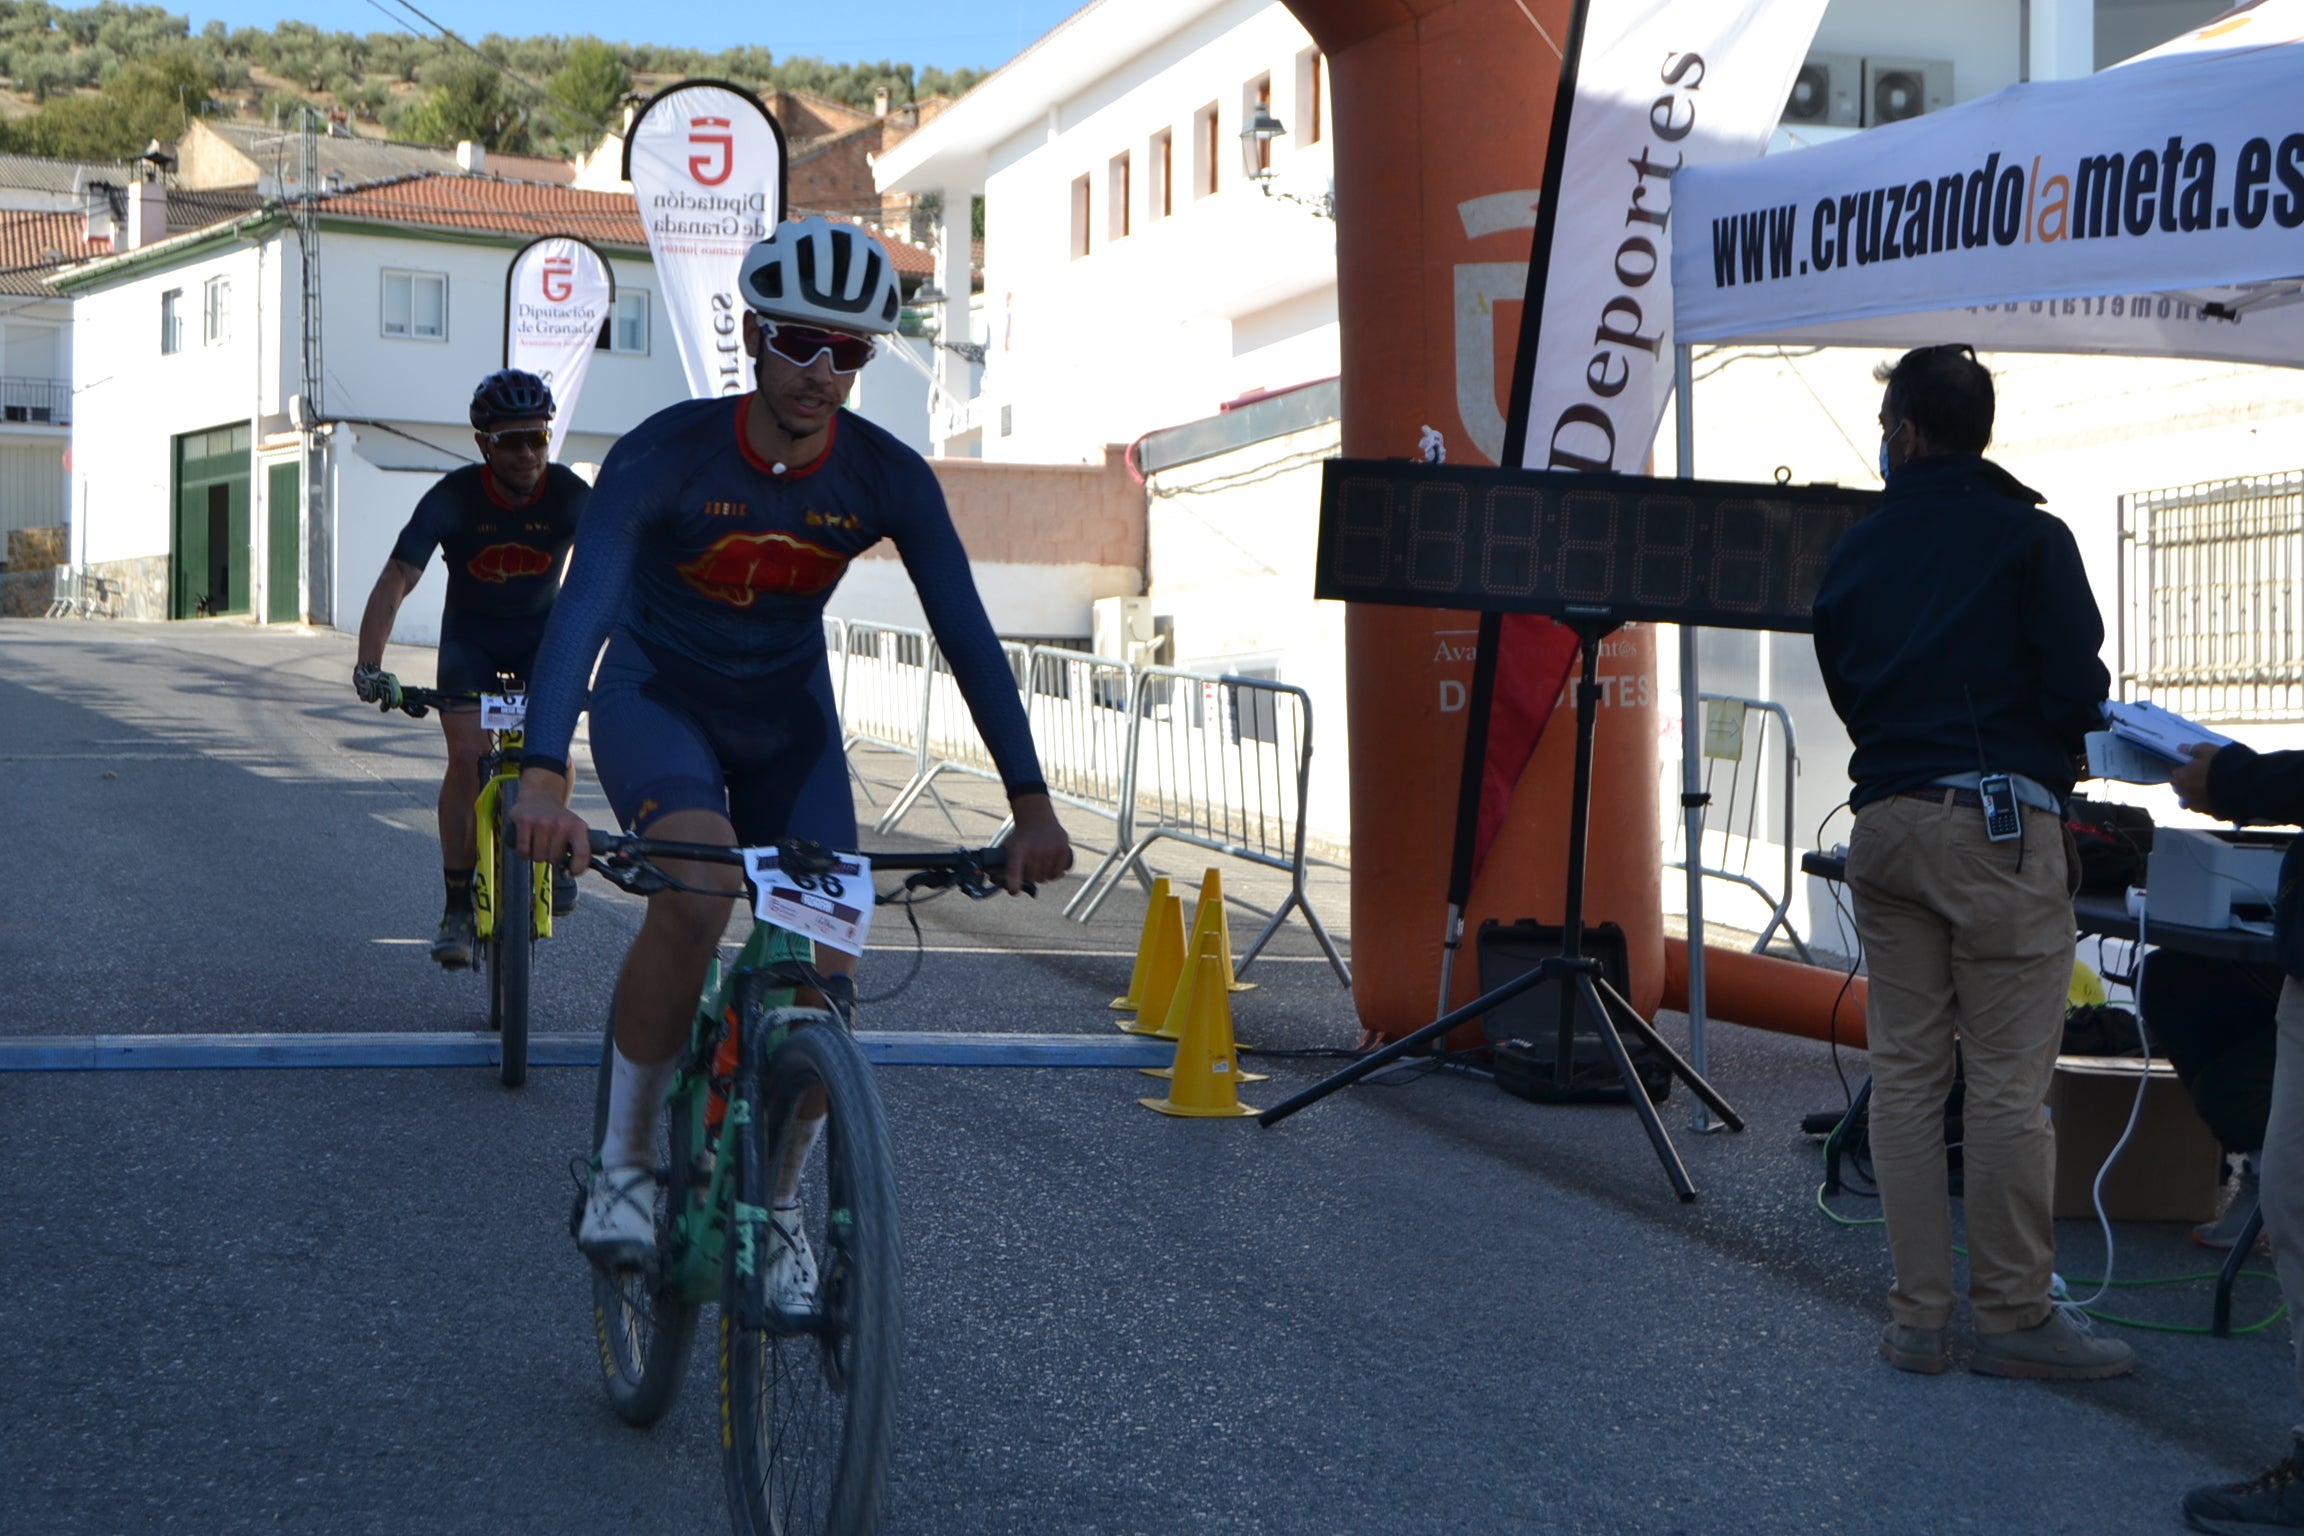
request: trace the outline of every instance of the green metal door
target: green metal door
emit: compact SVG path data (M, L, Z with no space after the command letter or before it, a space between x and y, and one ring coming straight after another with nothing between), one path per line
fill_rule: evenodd
M250 612L252 455L249 427L243 423L176 437L174 444L175 516L172 542L170 612L173 618Z
M267 477L268 530L267 621L274 623L295 623L300 617L299 585L300 467L293 461L270 465Z

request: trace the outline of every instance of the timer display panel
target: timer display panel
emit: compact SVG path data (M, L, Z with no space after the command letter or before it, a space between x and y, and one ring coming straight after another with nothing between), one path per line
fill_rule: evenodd
M1356 602L1799 632L1812 629L1812 606L1830 549L1844 530L1876 505L1878 494L1826 486L1800 487L1340 459L1325 465L1315 597Z

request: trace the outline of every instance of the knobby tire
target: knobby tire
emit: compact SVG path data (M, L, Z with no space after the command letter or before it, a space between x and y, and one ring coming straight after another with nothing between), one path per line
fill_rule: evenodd
M803 1092L821 1086L828 1100L827 1123L805 1168L801 1189L805 1226L818 1266L818 1317L797 1327L771 1315L758 1297L747 1301L732 1239L722 1309L720 1352L725 1476L733 1528L741 1536L869 1536L877 1527L892 1457L902 1345L901 1261L893 1157L880 1096L862 1049L838 1022L821 1010L746 1010L746 1091L757 1108L736 1198L763 1208L772 1201L786 1126ZM758 1276L764 1276L772 1231L762 1222ZM780 1027L788 1031L772 1055L765 1047Z
M534 922L535 874L532 863L518 854L515 830L509 817L513 801L512 786L507 785L498 806L498 835L494 927L489 949L492 1022L499 1032L501 1082L509 1088L523 1085L528 1070L530 1002Z
M594 1321L604 1384L614 1412L628 1423L647 1427L668 1413L685 1378L699 1307L683 1299L666 1277L673 1235L670 1214L682 1209L689 1196L692 1170L687 1157L694 1106L690 1095L679 1094L664 1108L658 1134L658 1261L646 1271L614 1273L593 1269ZM614 1056L614 1030L611 1022L603 1047L598 1075L592 1147L596 1150L606 1132ZM585 1195L578 1193L576 1218L580 1220Z

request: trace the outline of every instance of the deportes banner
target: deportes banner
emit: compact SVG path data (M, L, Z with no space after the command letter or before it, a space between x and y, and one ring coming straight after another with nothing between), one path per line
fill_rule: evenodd
M1644 459L1670 393L1675 323L1672 282L1674 237L1692 238L1678 193L1683 168L1758 157L1776 127L1825 5L1817 0L1587 0L1568 45L1574 92L1555 114L1551 170L1531 264L1515 386L1508 463L1578 471L1636 470Z
M535 240L515 254L508 273L504 366L537 374L552 388L556 411L551 427L550 458L559 459L601 330L614 304L614 280L605 257L587 242L576 237L550 236Z
M2245 354L2261 344L2217 329L2293 330L2261 322L2293 297L2304 263L2304 140L2293 105L2304 78L2304 43L2209 51L2196 47L2140 59L2084 79L2028 84L1943 112L1792 154L1693 174L1681 181L1673 275L1683 340L1769 338L1919 311L1982 309L1985 324L1958 338L1980 345L2035 345L2018 337L2060 336L2063 349ZM2201 332L2197 348L2167 334L2171 326Z
M783 131L756 96L734 84L696 80L667 87L637 112L626 139L622 172L632 186L692 397L733 396L751 389L751 366L741 347L742 305L734 290L741 257L783 217L786 157Z

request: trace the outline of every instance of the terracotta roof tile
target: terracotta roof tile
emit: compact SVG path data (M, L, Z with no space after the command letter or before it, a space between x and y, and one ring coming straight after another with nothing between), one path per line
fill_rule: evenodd
M327 198L322 216L394 225L526 236L567 234L629 248L645 248L646 236L633 195L465 176L422 175L347 191ZM925 278L934 272L933 253L893 237L879 236L905 278Z
M0 272L49 267L109 254L108 246L90 244L86 237L87 218L82 212L0 212Z

